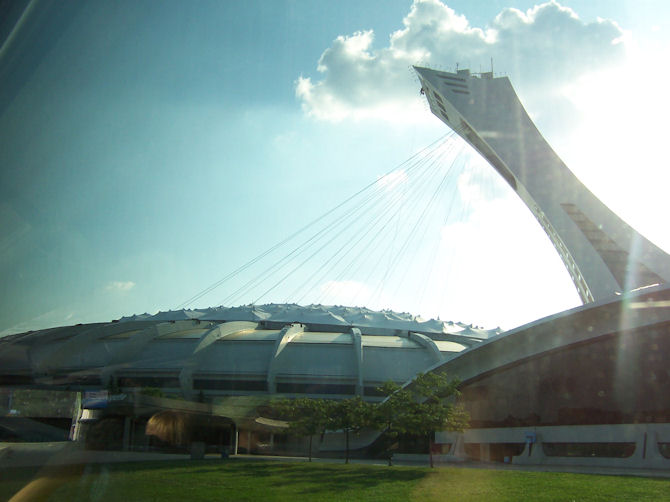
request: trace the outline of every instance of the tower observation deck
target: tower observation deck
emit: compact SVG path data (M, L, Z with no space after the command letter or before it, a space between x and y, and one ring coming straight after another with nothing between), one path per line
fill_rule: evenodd
M534 215L547 234L564 263L579 293L582 302L586 303L610 297L617 293L666 282L670 277L670 256L640 234L615 214L577 179L542 136L526 112L507 77L494 77L492 73L473 75L467 69L451 73L420 67L415 68L432 112L478 151L516 192Z

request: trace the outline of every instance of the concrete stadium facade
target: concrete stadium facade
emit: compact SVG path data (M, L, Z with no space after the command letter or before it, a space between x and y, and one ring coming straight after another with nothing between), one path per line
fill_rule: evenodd
M0 387L15 389L48 389L84 392L84 398L74 435L95 447L132 448L152 445L144 430L150 417L166 409L188 415L207 429L209 422L226 431L222 440L215 432L203 440L208 443L222 441L229 450L252 452L304 451L305 442L285 437L285 425L263 417L263 411L272 400L281 397L304 397L338 399L360 396L371 402L383 399L376 388L388 380L403 384L421 371L446 360L500 332L458 324L410 319L407 315L340 307L274 305L263 307L164 312L153 316L136 316L109 323L70 326L8 336L0 339ZM330 434L319 444L321 454L343 448L337 434ZM362 448L377 436L372 432L353 442ZM100 422L106 422L107 432L89 431ZM94 397L104 394L103 403ZM289 319L306 319L300 323Z
M670 466L670 285L670 258L618 218L576 179L537 131L506 78L494 78L492 74L449 73L416 68L432 111L476 148L519 194L547 233L564 262L583 301L583 306L499 334L462 326L424 329L415 323L384 323L361 315L350 321L331 313L320 318L302 319L294 312L280 318L250 318L248 314L180 311L110 323L65 327L0 338L0 384L7 388L43 388L88 391L107 389L122 397L115 403L108 397L104 409L85 404L77 422L83 426L111 416L123 449L147 440L142 431L149 417L165 408L210 419L202 429L228 430L224 443L235 451L298 452L305 445L283 436L281 424L263 417L262 408L275 396L342 398L358 395L371 402L381 399L375 388L385 381L408 382L417 372L436 371L460 378L463 401L471 417L471 428L461 435L437 431L435 439L443 461L479 460L534 464L666 469ZM343 448L338 434L328 434L318 441L319 455ZM351 445L368 454L378 434L373 432L361 434ZM141 391L158 387L165 396L156 398Z
M595 196L570 171L544 139L524 109L507 77L496 77L491 73L471 74L468 69L450 73L415 67L431 111L482 155L522 199L544 229L565 264L584 306L509 331L432 369L461 377L463 399L470 414L472 428L463 435L437 434L451 458L472 458L527 464L622 466L630 468L668 468L670 464L670 322L670 257L619 218Z
M436 371L459 375L463 400L471 417L471 429L461 436L443 432L436 438L454 458L472 458L521 464L576 465L667 469L670 465L670 308L670 287L664 286L576 308L507 332L432 369Z
M474 330L469 334L432 333L394 328L359 327L302 322L215 320L190 319L186 320L148 320L73 326L5 337L0 342L0 361L3 383L19 385L60 385L79 389L116 387L122 389L154 387L191 399L202 391L209 397L250 393L323 396L376 396L376 387L389 380L403 383L420 371L483 341Z

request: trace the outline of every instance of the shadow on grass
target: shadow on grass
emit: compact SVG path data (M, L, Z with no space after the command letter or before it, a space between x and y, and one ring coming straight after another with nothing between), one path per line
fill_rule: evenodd
M292 469L281 476L281 484L293 484L304 485L300 493L314 495L321 493L335 493L347 490L354 490L373 489L382 484L418 481L426 476L427 472L414 469L399 469L379 467L372 468L367 466L363 469L358 466L350 466L345 470L331 470L318 468L308 470Z
M425 468L394 468L356 464L350 465L290 462L286 463L274 461L265 462L253 461L236 461L228 463L217 463L202 465L190 469L182 463L183 471L174 473L175 476L187 477L193 474L206 474L217 473L238 478L247 478L256 480L265 479L275 488L292 486L301 487L298 493L316 495L320 493L334 493L346 490L372 489L381 484L413 482L424 478L428 472Z
M302 493L317 494L321 492L333 492L348 489L369 489L382 484L417 481L426 476L428 471L424 468L400 468L354 464L347 465L298 462L289 462L253 460L231 460L227 461L211 460L201 461L175 461L134 464L118 464L109 466L111 471L120 471L159 470L170 475L174 479L205 475L218 475L239 479L246 478L253 480L267 479L274 487L295 486L302 486Z
M207 484L213 482L227 484L233 481L244 486L251 484L264 485L278 490L316 498L322 495L342 492L348 490L370 490L382 485L394 484L418 481L428 474L425 468L401 468L356 464L352 465L253 460L177 460L173 461L159 461L105 464L91 464L91 474L98 475L104 471L122 476L129 476L127 483L144 483L158 476L176 485L189 486L195 482ZM40 477L40 472L34 468L17 468L1 474L7 480L11 478L12 482L0 487L0 499L8 498L36 475Z

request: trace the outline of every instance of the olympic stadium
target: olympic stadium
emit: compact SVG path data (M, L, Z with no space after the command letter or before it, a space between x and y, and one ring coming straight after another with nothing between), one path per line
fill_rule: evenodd
M435 439L444 462L471 459L519 464L586 465L668 469L670 458L670 257L615 215L573 175L540 134L517 97L508 78L462 70L453 73L415 67L422 89L433 113L474 148L515 191L545 231L569 273L583 305L505 332L440 321L424 321L406 314L342 307L275 305L171 311L101 323L54 328L0 338L0 384L8 397L13 389L48 389L83 393L68 435L95 443L95 425L106 422L121 449L147 448L151 441L144 432L149 417L166 408L201 417L199 443L225 445L236 452L299 453L305 444L285 435L281 424L263 416L263 409L274 397L315 397L340 399L357 395L371 401L382 399L376 388L388 379L403 385L419 372L434 371L460 378L463 401L471 418L471 428L462 434L437 431ZM319 453L328 454L343 448L337 432L320 437ZM362 455L371 454L377 434L362 433L352 445ZM159 389L160 397L145 391Z

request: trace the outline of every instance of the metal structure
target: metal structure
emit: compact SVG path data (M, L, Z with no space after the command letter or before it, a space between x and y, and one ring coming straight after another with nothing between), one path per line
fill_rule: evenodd
M466 69L454 74L417 67L431 110L485 157L529 207L551 239L569 271L585 305L502 333L449 323L390 318L389 314L339 306L328 312L321 307L274 306L274 313L253 307L169 312L130 318L111 323L70 326L8 336L0 340L0 386L11 390L19 388L67 389L77 391L109 389L105 410L83 404L74 424L110 424L126 449L147 442L144 426L165 410L200 419L193 428L213 431L207 438L191 442L227 444L234 452L305 452L305 443L274 444L276 437L287 436L277 420L263 418L259 410L275 396L382 399L376 388L385 381L407 382L419 372L434 371L461 378L461 398L471 418L471 428L462 435L439 430L435 436L444 460L481 459L516 463L666 469L670 464L670 283L670 258L615 215L578 181L537 131L506 78L494 78L492 74L470 75ZM337 432L324 435L318 447L320 455L342 449L342 436ZM359 435L352 448L372 450L378 431ZM157 387L164 397L152 399L141 391ZM95 425L85 437L95 437ZM113 403L113 394L125 400Z
M516 192L544 229L567 268L583 303L610 297L615 294L665 282L670 278L670 256L641 235L617 216L577 179L542 136L526 112L507 77L494 77L492 72L472 74L466 69L452 73L415 66L431 111L482 155Z

